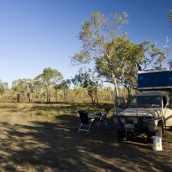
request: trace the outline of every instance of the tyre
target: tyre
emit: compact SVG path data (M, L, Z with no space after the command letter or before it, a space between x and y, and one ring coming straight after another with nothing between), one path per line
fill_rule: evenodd
M118 141L125 141L126 139L126 137L125 137L123 132L119 131L118 132Z

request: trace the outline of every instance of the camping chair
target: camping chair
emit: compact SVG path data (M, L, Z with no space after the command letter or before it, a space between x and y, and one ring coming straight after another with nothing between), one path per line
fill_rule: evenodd
M97 124L98 127L98 129L102 122L103 124L104 122L105 126L107 125L106 118L107 117L102 117L104 116L100 117L100 119Z
M78 111L80 118L80 125L78 130L78 134L80 131L86 131L87 133L88 134L91 127L94 119L89 119L88 117L88 113L84 111Z
M96 116L100 116L100 118L96 118L96 123L95 121L96 125L95 123L96 127L98 127L99 129L99 127L102 123L106 125L105 126L107 125L106 118L107 115L105 116L102 115L102 113L97 113Z

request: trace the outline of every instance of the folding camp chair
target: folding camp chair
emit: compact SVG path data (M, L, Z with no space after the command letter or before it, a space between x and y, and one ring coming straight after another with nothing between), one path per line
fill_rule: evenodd
M92 126L94 119L89 119L88 117L88 113L84 111L78 111L80 118L80 125L78 130L78 134L80 131L86 131L88 135L90 129Z
M98 121L96 125L98 126L98 129L102 122L103 124L104 122L105 126L107 125L106 118L105 118L102 116L101 116L99 121Z

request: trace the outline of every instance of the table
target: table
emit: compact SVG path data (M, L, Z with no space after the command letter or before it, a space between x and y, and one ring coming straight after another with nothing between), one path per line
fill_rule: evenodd
M102 116L88 114L88 118L91 119L100 119L101 117ZM78 113L77 115L75 116L79 118L80 117Z

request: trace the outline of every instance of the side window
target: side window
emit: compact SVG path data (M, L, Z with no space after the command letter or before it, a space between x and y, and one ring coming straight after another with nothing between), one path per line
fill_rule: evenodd
M172 107L172 97L171 95L168 107L169 108L171 109Z
M172 95L170 99L170 103L172 106Z
M167 101L165 96L163 96L163 107L164 109L167 103Z
M133 97L130 105L130 108L136 108L137 106L137 98L135 97Z

